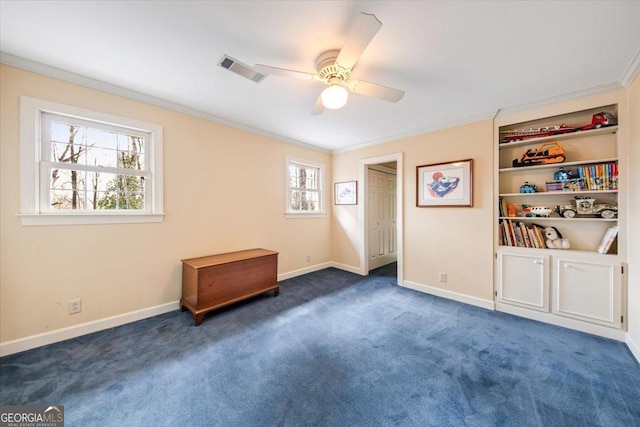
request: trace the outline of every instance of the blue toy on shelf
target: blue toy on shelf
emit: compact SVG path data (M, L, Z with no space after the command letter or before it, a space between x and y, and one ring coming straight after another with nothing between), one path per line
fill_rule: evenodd
M554 173L554 180L559 181L563 181L571 179L573 176L573 171L566 170L564 169L560 169Z
M519 192L522 193L533 193L537 192L536 185L532 184L529 184L529 183L525 181L523 185L520 186Z

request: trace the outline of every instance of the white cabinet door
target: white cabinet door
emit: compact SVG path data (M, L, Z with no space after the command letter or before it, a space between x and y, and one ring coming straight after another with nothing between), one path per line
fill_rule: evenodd
M621 265L572 260L565 258L558 258L556 264L556 276L554 283L553 312L556 314L619 328L621 327Z
M498 280L497 299L501 302L545 312L549 312L549 256L543 255L504 253L499 253L497 266Z

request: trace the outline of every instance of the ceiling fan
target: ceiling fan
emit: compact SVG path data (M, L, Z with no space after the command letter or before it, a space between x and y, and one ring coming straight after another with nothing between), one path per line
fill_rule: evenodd
M318 57L316 66L317 74L280 68L259 64L253 67L258 73L323 82L326 86L310 113L315 116L321 114L325 108L336 109L343 107L347 103L348 94L347 89L351 92L391 102L398 102L404 95L404 91L360 80L350 80L353 68L364 51L382 26L380 22L374 14L360 13L353 24L342 49L326 51Z

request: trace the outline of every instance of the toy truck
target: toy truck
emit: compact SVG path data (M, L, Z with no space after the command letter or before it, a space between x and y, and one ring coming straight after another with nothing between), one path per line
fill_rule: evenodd
M512 142L522 140L552 136L576 131L576 128L561 124L563 125L558 125L534 128L520 129L502 132L504 133L502 143Z
M565 151L562 145L557 142L548 142L541 145L536 149L527 149L520 160L516 159L513 160L513 167L517 167L546 164L561 163L565 161Z
M600 112L592 116L592 122L589 124L578 128L578 130L587 130L596 129L607 126L612 126L617 124L615 117L611 113L605 112Z

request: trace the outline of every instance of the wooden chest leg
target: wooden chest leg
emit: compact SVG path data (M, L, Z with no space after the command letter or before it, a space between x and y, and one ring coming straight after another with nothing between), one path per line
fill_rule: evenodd
M274 296L278 297L277 296L279 295L280 291L279 287L275 289L274 290Z
M195 326L199 326L202 323L205 313L201 313L199 314L193 314L193 317Z

